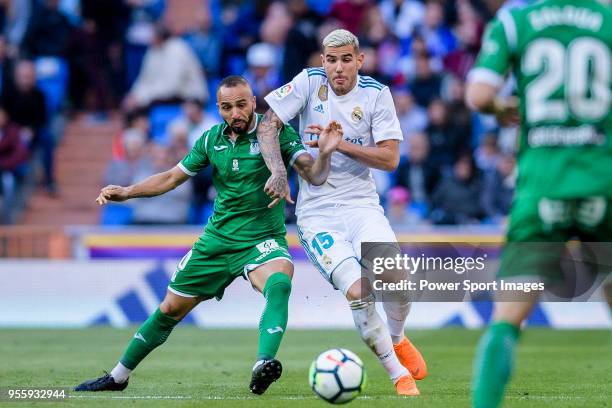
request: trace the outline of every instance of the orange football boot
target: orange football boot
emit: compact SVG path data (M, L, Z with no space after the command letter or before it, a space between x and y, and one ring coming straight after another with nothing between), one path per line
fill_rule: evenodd
M428 373L426 363L423 357L417 348L411 343L407 337L404 337L401 342L393 346L396 354L401 364L408 369L412 376L416 380L420 380L426 377Z
M400 378L395 384L396 390L398 395L411 396L416 396L421 395L419 391L414 380L411 375L406 375Z

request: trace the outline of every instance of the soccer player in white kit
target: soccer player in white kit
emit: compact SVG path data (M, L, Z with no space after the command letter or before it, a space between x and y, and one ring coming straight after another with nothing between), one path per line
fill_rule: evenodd
M404 326L410 307L409 299L383 303L388 322L386 326L375 307L374 298L369 281L361 276L361 242L398 242L380 205L370 167L390 171L397 167L399 160L399 143L403 138L389 88L369 77L357 74L364 61L364 55L359 52L359 40L349 31L339 29L332 32L323 41L322 67L304 69L289 83L270 93L264 98L270 107L258 129L260 149L272 174L265 191L278 200L285 198L289 199L285 169L280 158L277 134L282 125L299 115L299 132L312 155L317 155L317 136L329 120L340 122L345 137L332 157L331 170L326 185L311 186L300 178L296 210L299 239L310 259L323 277L346 296L357 328L363 340L377 356L387 371L399 395L419 395L414 379L423 379L427 374L427 367L421 354L404 335Z

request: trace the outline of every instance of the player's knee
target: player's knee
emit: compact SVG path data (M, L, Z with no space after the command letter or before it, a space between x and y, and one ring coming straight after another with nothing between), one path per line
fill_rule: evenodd
M177 320L179 320L183 318L189 310L189 308L179 302L175 301L174 299L170 299L166 298L159 306L160 312L167 316Z
M507 322L517 327L520 327L522 323L529 315L536 302L526 302L496 302L495 305L492 320L496 322L502 321Z
M267 281L264 290L264 295L269 299L273 298L276 299L287 299L291 292L291 281L290 277L286 274L281 272L277 272L270 276Z
M362 278L352 284L348 289L346 293L346 297L349 302L355 301L367 298L372 295L371 289L369 284L367 280Z

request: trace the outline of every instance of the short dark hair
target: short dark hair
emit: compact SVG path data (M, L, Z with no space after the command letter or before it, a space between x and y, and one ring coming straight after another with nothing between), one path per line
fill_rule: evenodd
M218 86L217 90L218 90L223 87L232 88L237 86L240 85L250 86L250 85L247 80L243 77L239 75L231 75L222 79Z
M189 98L185 100L185 103L196 105L197 107L202 108L204 107L204 102L199 98Z

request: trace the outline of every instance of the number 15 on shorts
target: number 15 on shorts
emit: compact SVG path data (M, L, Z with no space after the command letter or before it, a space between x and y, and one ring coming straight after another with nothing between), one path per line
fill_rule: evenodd
M334 244L334 240L330 233L324 232L316 234L311 244L312 246L317 252L319 256L323 256L323 249L329 249Z

